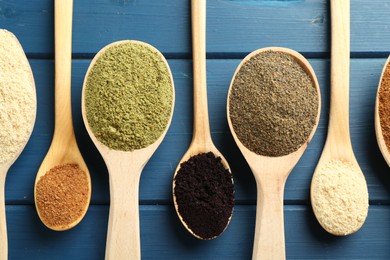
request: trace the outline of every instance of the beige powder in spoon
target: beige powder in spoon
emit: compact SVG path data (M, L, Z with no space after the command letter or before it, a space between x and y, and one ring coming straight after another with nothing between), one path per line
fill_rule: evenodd
M352 163L339 160L332 160L321 168L316 174L316 178L313 178L312 189L312 206L320 223L322 223L324 229L333 234L340 235L347 235L356 232L363 224L367 216L368 208L368 192L364 176L355 170Z
M36 110L36 102L35 85L30 66L23 50L16 37L10 32L6 30L0 30L0 148L0 165L12 162L31 134L35 120Z

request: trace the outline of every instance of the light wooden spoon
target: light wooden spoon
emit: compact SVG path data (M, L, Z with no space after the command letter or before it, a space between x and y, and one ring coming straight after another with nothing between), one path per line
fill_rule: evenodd
M232 79L228 95L227 110L227 115L229 127L234 139L253 172L256 181L257 189L257 201L256 224L253 254L253 259L285 259L285 250L283 206L283 201L284 187L288 176L304 152L312 138L317 128L320 115L321 101L319 85L314 71L306 59L300 54L290 49L275 47L270 47L257 50L248 55L238 66ZM261 52L271 51L282 52L290 55L303 67L311 78L316 89L318 100L318 106L316 122L306 142L297 150L285 156L275 157L269 157L256 154L244 146L239 139L235 132L231 121L229 108L230 100L230 96L235 76L243 65L251 58Z
M311 200L313 207L313 211L321 225L329 232L335 235L341 235L332 230L326 228L325 221L330 222L329 218L321 220L318 209L315 205L320 205L321 202L316 201L315 190L315 183L322 169L335 161L348 163L355 174L357 174L362 181L358 183L351 183L351 188L355 190L359 188L362 190L367 190L367 186L362 172L355 157L351 143L349 127L349 98L350 42L350 25L349 21L350 17L350 5L349 0L331 0L331 89L329 121L327 138L324 149L313 176L311 187ZM358 231L356 230L350 230L346 235ZM359 187L364 184L366 187ZM352 185L359 185L358 187Z
M188 161L193 156L203 153L212 152L216 157L220 157L224 167L230 171L229 165L226 160L213 143L210 132L209 123L207 97L206 70L206 36L205 32L206 28L206 0L191 0L192 31L193 65L194 102L194 110L193 133L191 144L179 163L174 174L174 179L180 168L181 163ZM173 199L176 211L180 220L184 226L191 234L200 239L204 239L196 234L191 230L183 219L179 212L177 203L174 191L175 187L175 180L173 183ZM230 219L229 220L226 226L228 226Z
M380 121L379 108L379 94L381 87L383 77L387 67L389 66L390 59L390 55L383 68L381 76L379 81L376 98L375 111L375 129L377 142L381 152L385 160L390 167L390 155L389 150L388 150L383 136L382 129Z
M24 149L30 137L33 130L36 117L36 92L34 80L32 72L22 47L16 38L13 34L9 33L10 37L9 40L14 42L19 46L22 56L18 53L11 57L8 58L12 59L16 59L20 60L19 65L23 70L27 70L26 65L29 71L30 77L29 75L30 81L25 83L32 85L35 102L33 116L32 120L30 125L24 126L26 131L28 131L28 135L24 142L17 147L17 149L10 160L6 161L2 164L0 164L0 259L8 259L8 252L7 229L6 220L5 197L5 185L7 173L9 169L17 159Z
M72 15L73 1L69 0L65 1L61 0L56 0L55 3L55 121L54 134L50 148L39 169L35 181L34 196L36 200L36 189L39 179L47 173L53 167L65 164L76 164L87 174L89 190L88 199L82 213L78 219L68 225L60 226L52 226L43 220L39 208L37 207L38 214L44 224L49 228L58 231L66 230L72 228L80 222L84 216L89 206L91 191L91 184L89 172L87 167L78 148L73 128L71 105L71 54L72 32Z
M163 140L169 128L172 119L175 100L175 95L173 79L169 66L163 55L153 47L145 43L137 41L130 41L145 45L148 48L155 49L155 52L159 54L162 61L166 64L172 84L172 97L171 116L164 131L158 139L152 144L145 148L127 152L125 151L113 150L106 146L97 139L92 131L87 118L85 103L85 92L87 79L92 68L100 56L104 53L106 49L127 41L120 41L109 44L105 47L95 56L90 65L85 77L82 94L82 116L88 133L97 148L102 156L107 166L109 174L110 194L110 206L106 252L106 259L141 259L139 217L139 182L142 171L144 167Z

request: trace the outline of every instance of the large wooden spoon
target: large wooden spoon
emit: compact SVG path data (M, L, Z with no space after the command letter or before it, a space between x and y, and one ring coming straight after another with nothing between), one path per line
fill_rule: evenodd
M377 142L381 152L385 160L390 167L390 153L385 142L382 130L380 119L380 115L379 111L380 99L379 101L381 87L384 74L389 65L390 59L390 55L389 57L384 65L377 89L376 101L375 108L375 129Z
M209 123L207 97L206 70L206 0L192 0L191 5L192 27L193 68L194 100L194 110L193 133L192 141L187 151L183 156L176 169L174 176L174 179L180 169L182 163L188 161L193 156L203 153L212 152L216 157L220 157L224 167L230 171L229 165L226 160L213 143L210 132ZM184 226L191 234L200 239L204 239L190 229L180 214L174 191L175 187L175 180L173 183L173 197L175 208L179 218ZM226 226L230 223L230 218L229 221Z
M349 128L349 101L350 37L350 5L349 0L331 0L331 89L329 121L327 138L324 149L313 176L311 187L311 201L315 215L320 224L330 233L337 235L347 235L355 232L362 226L367 215L368 207L368 196L367 185L363 174L355 157L352 147ZM339 199L341 205L337 212L326 212L327 218L321 213L325 204L324 201L318 201L320 192L319 185L325 185L320 181L319 177L323 175L323 170L335 164L342 165L344 169L332 171L333 182L338 184L341 180L337 174L349 174L350 181L332 188L331 196L327 205ZM345 197L341 198L335 198L336 194L342 194L346 197L346 189L357 191L354 198L349 198ZM340 223L345 214L350 214L356 209L360 216L345 217L345 223ZM353 201L353 205L344 205L349 203L350 199Z
M91 184L89 172L87 167L78 148L73 128L71 105L71 54L72 32L72 15L73 1L69 0L65 1L61 0L56 0L55 3L55 123L54 134L50 148L40 167L36 177L35 186L35 200L36 198L36 189L39 179L47 173L53 167L65 164L76 164L87 174L89 190L88 200L85 204L82 213L76 220L67 225L53 226L48 223L41 217L41 212L37 206L37 211L43 223L49 228L59 231L70 229L79 223L84 216L88 208L91 194Z
M90 65L85 77L82 94L82 115L88 133L97 148L102 156L107 166L109 174L110 194L110 206L106 252L106 259L141 259L139 218L139 182L142 171L144 167L163 140L170 125L173 113L175 97L173 78L167 62L161 53L155 50L155 53L160 55L161 60L165 63L169 73L173 95L169 120L164 131L158 139L152 144L144 148L131 151L123 151L111 149L99 141L94 134L88 122L85 104L85 92L88 75L99 57L104 54L105 50L128 41L119 41L108 45L101 50L94 58ZM130 41L135 43L144 45L149 49L154 48L146 43L135 41Z
M285 259L284 219L283 218L283 201L284 187L288 176L304 152L312 138L318 125L321 104L320 91L316 76L311 66L303 56L293 50L275 47L261 49L253 52L244 59L237 68L232 80L228 94L227 113L228 123L234 139L253 172L257 186L257 202L256 225L253 254L253 259ZM303 67L310 76L312 80L318 96L318 106L316 122L306 142L297 150L285 156L277 157L270 157L259 155L246 148L239 139L234 130L230 115L230 97L235 76L246 62L254 56L262 52L271 51L282 52L290 55Z
M16 37L11 32L3 31L7 36L7 38L3 39L9 46L18 46L19 49L14 53L7 57L3 57L2 61L7 61L7 59L11 59L10 63L12 67L16 64L20 70L28 73L27 75L23 75L27 80L24 82L25 86L31 87L33 91L26 92L26 96L29 92L33 95L32 99L34 104L34 109L31 113L32 119L28 118L30 123L27 125L23 125L20 131L24 130L26 134L20 136L26 138L20 142L22 143L15 144L15 150L13 154L10 154L9 159L7 159L0 164L0 259L8 259L8 251L7 230L6 221L5 198L5 184L7 173L9 169L17 159L25 147L29 139L33 129L36 117L36 92L34 80L32 72L27 59L21 46ZM9 64L0 64L0 65L3 68ZM22 90L25 91L26 87Z

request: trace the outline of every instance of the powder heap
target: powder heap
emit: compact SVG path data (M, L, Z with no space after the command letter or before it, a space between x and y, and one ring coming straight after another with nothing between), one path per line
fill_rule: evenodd
M340 235L347 235L356 232L363 224L367 216L368 210L368 192L364 176L354 167L352 163L338 160L332 160L320 168L313 179L312 188L311 192L313 209L318 220L325 230L333 234Z
M183 220L191 231L198 237L205 239L212 239L219 235L224 231L228 224L233 211L234 203L234 187L231 173L223 165L220 157L216 157L211 151L207 153L201 153L192 157L187 161L181 164L178 172L174 180L174 196L178 211Z
M36 113L36 97L34 80L30 66L22 48L17 39L12 33L5 30L0 30L0 165L7 163L12 163L29 138L33 129Z
M229 110L231 123L238 138L245 147L259 155L268 156L284 156L299 149L307 140L316 122L319 103L317 92L312 79L303 67L290 55L282 52L266 51L254 55L241 66L234 79L231 90L229 101Z
M387 65L381 79L379 93L379 102L378 106L380 122L383 137L388 151L390 152L390 66L388 65Z
M76 164L65 164L54 167L50 170L38 180L35 192L35 201L40 217L45 224L51 227L55 227L59 229L66 228L75 221L80 218L83 217L88 207L90 191L89 184L89 179L86 173Z
M95 64L91 66L85 87L85 102L86 114L89 125L96 138L111 149L126 151L131 151L147 147L158 139L167 127L171 115L173 100L173 85L169 68L162 54L152 47L143 43L132 41L125 41L118 44L112 45L99 54Z

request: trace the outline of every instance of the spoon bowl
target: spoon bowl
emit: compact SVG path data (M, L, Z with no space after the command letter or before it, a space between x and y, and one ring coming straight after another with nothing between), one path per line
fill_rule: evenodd
M34 198L37 203L37 185L40 179L54 167L65 164L77 164L86 175L88 183L88 188L89 194L87 194L88 199L83 208L79 217L70 223L61 225L54 225L47 223L43 217L39 207L36 207L39 216L44 224L49 228L53 230L60 231L68 230L78 224L84 216L89 206L91 191L91 182L89 172L87 167L78 148L73 128L71 105L71 65L72 23L72 18L73 0L66 1L56 0L55 3L55 121L54 134L51 145L40 167L36 176L34 191Z
M13 66L17 67L20 71L24 71L26 74L21 77L26 79L23 87L30 85L32 98L31 105L33 105L34 109L30 114L31 118L25 118L25 120L29 119L29 124L21 124L21 130L25 131L24 136L22 134L17 138L25 138L20 142L14 145L15 150L11 153L9 158L1 160L0 165L0 259L8 259L8 250L7 229L6 220L5 197L5 184L8 171L21 154L27 144L33 130L36 118L36 110L37 106L36 95L36 90L32 71L22 47L16 37L12 33L5 30L0 30L0 33L5 37L0 39L5 42L5 46L12 46L16 47L13 54L2 57L0 67ZM6 69L6 72L2 71L2 75L1 82L6 81L8 77L10 77L9 73ZM8 87L8 83L3 85ZM11 72L13 74L14 70L13 68ZM6 64L2 64L5 60ZM25 92L26 96L29 92ZM24 106L28 104L20 104ZM7 61L7 58L11 60ZM0 148L4 150L4 147Z
M355 157L352 147L349 128L349 80L350 26L350 5L349 0L340 1L336 0L331 0L331 90L328 132L326 143L312 179L310 195L314 213L321 226L330 233L337 236L348 235L353 233L360 229L366 218L368 210L368 191L364 176ZM331 194L328 198L324 198L323 194Z
M212 239L216 237L208 238L204 238L194 232L188 225L179 211L179 207L175 193L176 184L175 179L182 163L186 162L192 157L204 153L212 152L215 157L221 157L221 162L225 169L231 172L227 161L213 143L210 132L209 123L207 98L206 67L206 0L191 0L192 32L193 66L194 100L194 112L193 135L191 144L179 163L174 174L173 189L172 187L174 205L178 216L181 222L188 232L199 239ZM229 223L232 215L232 211L226 224L225 228L221 233L225 230ZM232 184L234 180L231 178Z
M70 133L66 133L60 134L57 131L57 134L54 134L52 142L48 152L45 157L40 167L36 176L35 185L34 190L35 188L34 197L37 202L37 186L40 179L44 176L52 169L57 166L69 164L74 164L78 165L81 170L86 174L88 183L88 199L84 206L82 210L82 214L76 219L69 224L61 225L53 225L46 222L42 216L42 212L37 208L38 215L44 224L49 228L56 231L64 231L72 228L81 222L86 213L88 209L91 195L91 183L89 171L78 148L75 137Z
M139 182L142 171L144 167L163 140L167 132L171 122L174 108L175 98L175 94L172 74L168 64L163 55L156 49L150 45L143 42L131 40L125 40L112 43L103 48L94 58L91 63L86 74L83 86L82 95L82 115L88 134L99 151L105 162L109 173L110 195L110 207L106 251L106 259L141 259L140 242L139 213L139 207L138 203L139 193ZM164 63L168 71L172 89L172 102L170 110L170 117L164 130L159 137L151 144L144 148L128 151L113 150L101 142L94 134L87 118L86 105L86 96L85 92L87 80L96 62L104 53L108 49L124 43L128 43L139 44L153 50Z
M389 56L384 65L380 79L378 85L376 97L375 110L375 129L377 142L381 152L386 162L389 166L390 168L390 154L385 142L382 130L380 119L379 106L380 102L379 98L379 94L381 87L383 78L387 67L389 66L390 56Z
M277 47L270 47L257 50L248 55L238 66L231 82L228 94L227 109L227 116L229 128L236 143L251 169L255 177L257 188L257 202L256 225L253 254L253 259L285 259L284 225L283 214L283 196L285 183L288 176L304 152L312 138L317 128L320 115L321 102L319 85L313 69L306 59L299 53L289 49ZM260 155L250 150L241 142L236 133L231 120L230 113L230 98L235 77L245 63L254 56L260 53L268 51L279 52L284 53L289 55L302 66L310 77L316 90L318 101L318 106L315 123L306 141L295 151L287 155L278 157L272 157Z
M216 148L211 139L205 140L202 143L198 138L194 138L190 145L188 149L181 159L175 171L173 185L172 189L173 193L173 200L176 211L179 218L184 227L188 230L187 231L195 237L202 240L210 240L216 238L217 236L210 238L205 238L199 235L191 229L182 216L179 211L179 205L174 191L176 186L175 178L181 168L182 163L187 162L192 157L201 154L211 152L213 153L215 157L221 157L221 162L224 168L231 172L230 168L227 161L223 156L220 151ZM230 222L232 215L231 214L226 225L224 230L226 229ZM233 178L231 181L233 182Z

